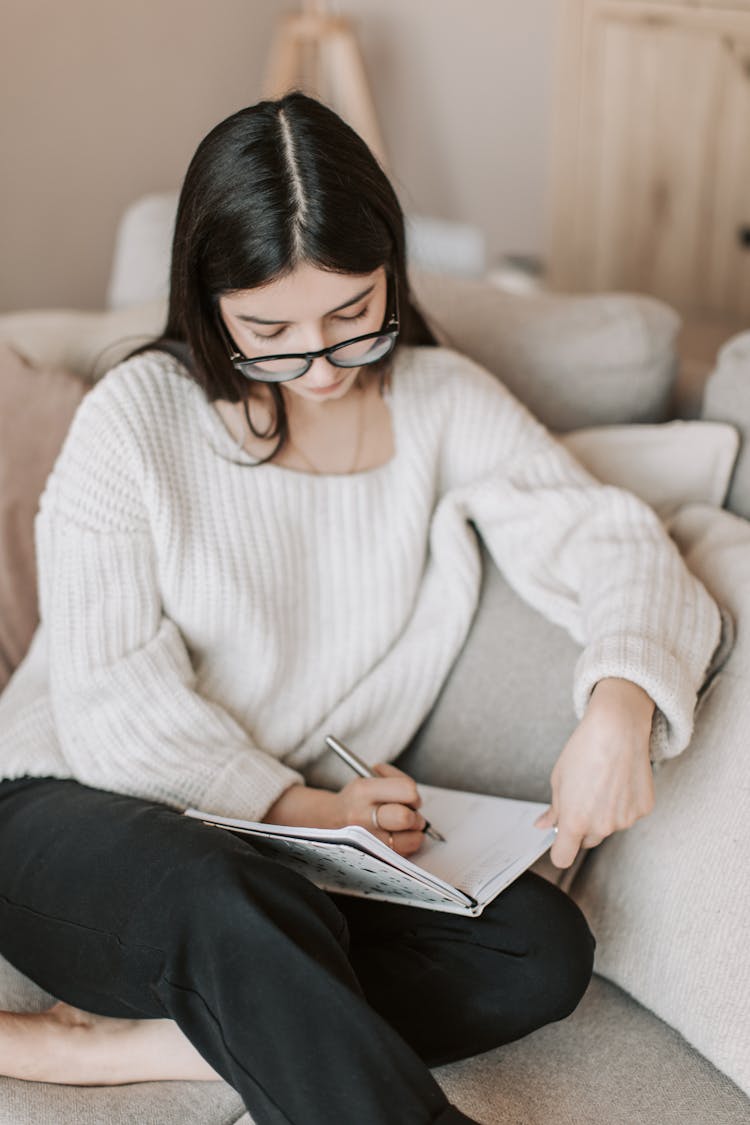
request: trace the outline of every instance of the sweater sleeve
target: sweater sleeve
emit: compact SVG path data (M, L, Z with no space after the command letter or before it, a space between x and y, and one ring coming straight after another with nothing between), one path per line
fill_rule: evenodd
M680 753L690 741L697 694L720 637L720 610L698 579L690 573L654 511L629 492L599 483L560 445L496 379L472 364L467 364L454 403L444 466L444 487L457 489L465 516L473 522L494 560L514 590L549 619L565 628L584 647L574 671L573 698L576 714L581 718L595 684L604 677L626 678L642 687L657 704L650 750L654 761ZM543 691L544 667L539 667L539 680Z
M41 620L47 634L50 700L60 746L74 778L87 785L155 800L182 809L192 805L222 814L260 820L274 801L290 785L303 782L302 776L256 746L249 735L223 708L195 691L195 676L184 641L176 625L162 611L155 553L143 499L143 469L136 442L121 413L113 408L104 379L81 403L42 497L35 528Z

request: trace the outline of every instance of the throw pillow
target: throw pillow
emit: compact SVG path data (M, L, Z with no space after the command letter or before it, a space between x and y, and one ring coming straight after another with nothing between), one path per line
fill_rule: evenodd
M574 431L561 437L562 444L599 480L631 491L655 509L662 519L668 519L683 505L703 502L720 508L725 501L739 447L739 436L734 426L716 422L678 421L666 424L595 427Z
M595 968L676 1029L709 1060L750 1095L750 883L746 875L750 858L750 802L747 785L747 755L750 726L750 581L750 524L734 515L702 506L681 510L671 528L690 568L734 618L737 626L734 650L700 699L693 742L679 757L663 762L655 776L656 802L653 814L609 838L591 853L571 891L585 912L598 941Z
M663 421L667 415L677 364L675 343L680 321L674 310L650 297L626 294L579 296L545 293L529 297L503 291L489 284L442 275L415 272L412 279L418 301L442 341L467 355L496 375L547 427L560 432L585 426Z
M0 343L0 692L4 688L11 674L26 653L38 620L33 524L39 498L78 405L86 391L86 384L77 376L63 369L34 368L9 346Z
M738 429L742 440L742 448L736 464L727 502L727 508L740 515L750 519L750 332L746 332L733 338L720 350L716 369L709 378L705 387L702 414L703 418L731 423Z

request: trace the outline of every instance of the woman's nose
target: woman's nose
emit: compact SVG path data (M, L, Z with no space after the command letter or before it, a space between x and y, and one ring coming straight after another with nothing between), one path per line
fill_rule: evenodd
M304 350L309 353L314 353L323 350L331 341L327 340L322 324L310 325L304 336Z
M313 360L310 368L307 374L307 380L311 386L318 387L327 386L336 380L335 372L333 367L327 360L324 355Z

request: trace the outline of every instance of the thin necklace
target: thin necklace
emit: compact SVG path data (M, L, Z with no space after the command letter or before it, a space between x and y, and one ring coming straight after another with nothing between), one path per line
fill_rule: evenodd
M357 436L354 454L351 464L345 471L344 475L353 473L359 460L364 430L364 406L365 390L361 389L359 393L359 405L357 425ZM318 475L330 475L313 463L307 455L293 439L290 434L287 438L287 444L296 451L314 473Z

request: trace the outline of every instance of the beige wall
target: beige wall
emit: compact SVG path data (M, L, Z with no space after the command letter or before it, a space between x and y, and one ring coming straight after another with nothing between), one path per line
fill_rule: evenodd
M259 98L262 63L271 36L275 12L270 0L132 0L3 0L0 65L4 89L1 108L2 164L0 199L0 308L59 305L98 307L103 303L117 216L132 199L146 192L172 189L179 183L197 142L218 119Z
M0 44L2 164L0 183L0 309L47 306L98 307L103 303L117 217L130 201L143 193L176 188L198 140L214 122L260 95L263 65L277 15L295 5L254 0L131 0L123 6L108 0L5 0ZM477 223L486 231L491 250L544 250L543 226L551 109L551 66L555 37L555 0L348 0L339 6L357 22L399 193L405 205L416 212Z
M356 18L392 164L403 203L416 211L479 224L486 233L491 255L506 251L543 251L546 242L545 215L551 140L554 57L562 4L557 0L348 0L339 6Z

